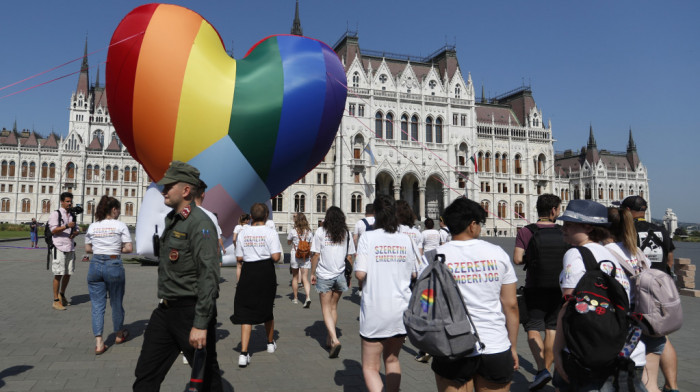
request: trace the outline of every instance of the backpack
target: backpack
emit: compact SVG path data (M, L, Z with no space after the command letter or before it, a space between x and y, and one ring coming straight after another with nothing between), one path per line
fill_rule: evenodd
M374 224L369 224L369 223L366 218L363 218L362 221L364 223L365 227L365 232L372 231L375 229Z
M298 259L305 259L309 257L310 251L310 244L308 240L300 238L298 244L296 248L295 257ZM306 236L303 238L307 238Z
M555 225L551 227L540 227L536 224L531 224L524 227L533 233L526 250L524 257L525 265L524 270L532 269L526 278L534 280L533 287L544 288L559 288L559 278L562 268L562 261L565 253L571 247L563 240L563 233L560 225Z
M667 335L680 329L683 322L683 314L680 297L674 281L669 275L662 271L651 268L643 269L638 275L628 261L613 252L629 278L635 299L634 311L642 316L642 321L641 325L645 335L659 337Z
M569 376L579 380L604 377L613 373L619 366L618 359L622 350L626 345L631 325L629 315L629 300L624 287L615 279L616 269L613 262L608 260L597 262L590 249L582 246L576 247L581 254L586 271L577 284L572 295L564 297L567 302L562 321L563 333L569 353L565 357L565 370ZM612 263L613 267L610 276L600 269L601 263Z
M482 344L475 329L458 287L448 267L444 264L445 256L439 253L434 259L423 271L415 283L407 309L404 313L403 319L407 335L412 344L420 350L434 356L455 359L463 357L475 351L477 342L483 348Z
M52 249L53 251L53 258L56 258L56 249L53 243L53 235L50 228L48 220L44 225L44 239L47 246L47 271L50 267ZM58 217L58 225L61 226L63 222L60 210L56 210Z

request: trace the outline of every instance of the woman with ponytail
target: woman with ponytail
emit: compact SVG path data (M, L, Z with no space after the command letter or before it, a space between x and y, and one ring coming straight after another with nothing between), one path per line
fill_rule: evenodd
M130 234L126 225L118 219L120 212L120 202L113 197L103 196L98 203L95 213L96 221L89 226L85 238L85 249L87 254L93 254L90 263L87 280L92 309L92 327L96 342L95 354L100 355L108 348L103 339L104 315L108 293L112 312L113 327L116 333L115 344L122 344L128 337L128 331L124 327L124 310L122 304L125 287L125 273L120 254L132 252L132 243Z

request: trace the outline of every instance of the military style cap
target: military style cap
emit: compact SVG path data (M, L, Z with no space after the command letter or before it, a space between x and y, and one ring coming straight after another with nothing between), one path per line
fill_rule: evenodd
M195 185L199 185L200 181L199 177L200 173L198 169L184 162L178 161L172 161L163 178L157 182L157 185L166 185L178 182L183 182Z
M642 197L638 196L629 196L622 201L621 206L629 209L635 211L647 211L647 203Z

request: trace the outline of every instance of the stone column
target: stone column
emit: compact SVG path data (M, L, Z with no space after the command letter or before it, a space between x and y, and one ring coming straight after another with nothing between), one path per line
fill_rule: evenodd
M419 192L419 210L420 218L421 220L425 220L426 209L425 208L425 194L426 188L425 186L421 186L418 188Z
M394 189L394 199L398 201L398 199L399 201L401 196L400 193L401 188L400 185L396 186L395 184Z

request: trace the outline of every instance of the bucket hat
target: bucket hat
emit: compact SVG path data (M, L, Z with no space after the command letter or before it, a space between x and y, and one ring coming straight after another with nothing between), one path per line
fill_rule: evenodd
M586 224L601 226L609 226L607 208L601 204L590 200L571 200L568 204L563 214L557 220Z

